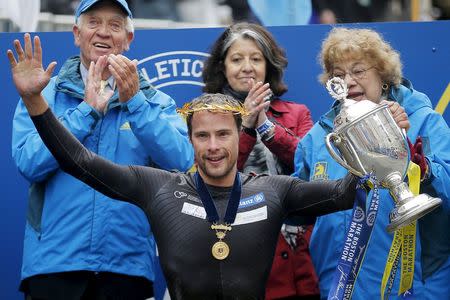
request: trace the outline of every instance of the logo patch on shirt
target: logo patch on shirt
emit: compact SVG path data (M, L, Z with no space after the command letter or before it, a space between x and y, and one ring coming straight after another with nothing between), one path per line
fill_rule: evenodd
M120 130L131 130L131 127L129 122L128 121L126 122L125 123L121 125Z
M182 198L187 197L187 193L180 191L174 191L174 196L179 199Z
M201 201L200 199L187 193L183 191L181 191L175 190L173 194L174 194L175 198L179 199L186 198L191 201L200 203Z
M267 219L267 206L265 206L255 209L249 211L241 212L237 213L233 226L240 225L261 221ZM181 213L189 215L198 218L202 219L206 219L207 215L204 207L185 202L182 208Z
M328 168L327 162L318 162L315 164L314 171L313 175L311 179L312 180L327 180L329 177L327 173L327 166Z
M240 208L245 208L249 207L265 202L265 198L263 193L261 192L259 193L246 198L240 200L239 207Z
M267 218L267 207L265 204L265 206L248 211L237 213L235 221L232 225L234 226L236 225L240 225L257 222L259 221L266 220Z
M200 206L185 202L183 205L181 212L184 214L203 219L207 219L206 218L207 215L205 210L204 207Z

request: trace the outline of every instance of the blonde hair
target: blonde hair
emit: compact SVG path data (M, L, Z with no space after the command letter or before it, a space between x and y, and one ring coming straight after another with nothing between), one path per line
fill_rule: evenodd
M401 82L402 78L402 64L400 60L400 54L391 47L389 43L385 41L379 33L370 29L353 29L338 27L332 29L328 35L322 43L321 51L318 58L322 67L322 74L319 75L319 81L324 85L330 77L331 79L334 69L334 65L351 59L366 61L376 68L383 83L390 85L398 86Z

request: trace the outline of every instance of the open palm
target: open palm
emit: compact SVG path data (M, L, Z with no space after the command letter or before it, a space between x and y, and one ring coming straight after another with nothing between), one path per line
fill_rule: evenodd
M103 112L109 100L114 93L112 90L104 91L104 87L102 87L101 80L104 69L107 67L107 56L102 56L95 62L91 61L89 68L87 80L85 90L85 101L99 112Z
M14 45L17 55L17 61L11 49L7 51L7 55L10 62L13 80L17 90L21 97L31 97L40 94L49 81L57 62L52 62L44 71L42 64L42 50L40 40L38 36L34 36L34 50L33 52L30 34L26 33L24 36L24 50L18 40L14 40Z

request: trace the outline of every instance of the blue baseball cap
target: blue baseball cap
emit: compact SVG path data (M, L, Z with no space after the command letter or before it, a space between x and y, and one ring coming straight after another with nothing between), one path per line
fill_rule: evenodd
M76 10L75 15L77 21L80 15L88 10L94 5L103 0L81 0ZM132 14L130 10L126 1L124 0L109 0L110 2L115 1L123 10L127 15L128 17L132 18Z

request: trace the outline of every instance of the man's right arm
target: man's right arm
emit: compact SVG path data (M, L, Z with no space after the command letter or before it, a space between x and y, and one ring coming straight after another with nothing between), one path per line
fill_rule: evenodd
M39 182L44 180L59 167L56 161L42 141L33 124L22 100L20 100L16 108L13 121L12 144L12 156L20 172L25 178L31 182ZM91 128L93 128L98 119L94 113L91 107L82 101L77 107L65 107L59 118L64 125L78 140L82 141L90 134ZM54 86L53 79L43 92L44 98L48 99L50 107L54 107Z
M38 132L44 143L58 163L62 170L80 180L108 197L133 203L143 207L147 205L143 202L150 197L146 194L154 192L149 190L149 185L148 179L154 176L156 172L167 172L150 168L118 165L99 156L85 148L63 125L48 108L43 112L37 111L33 112L29 110L33 122Z

